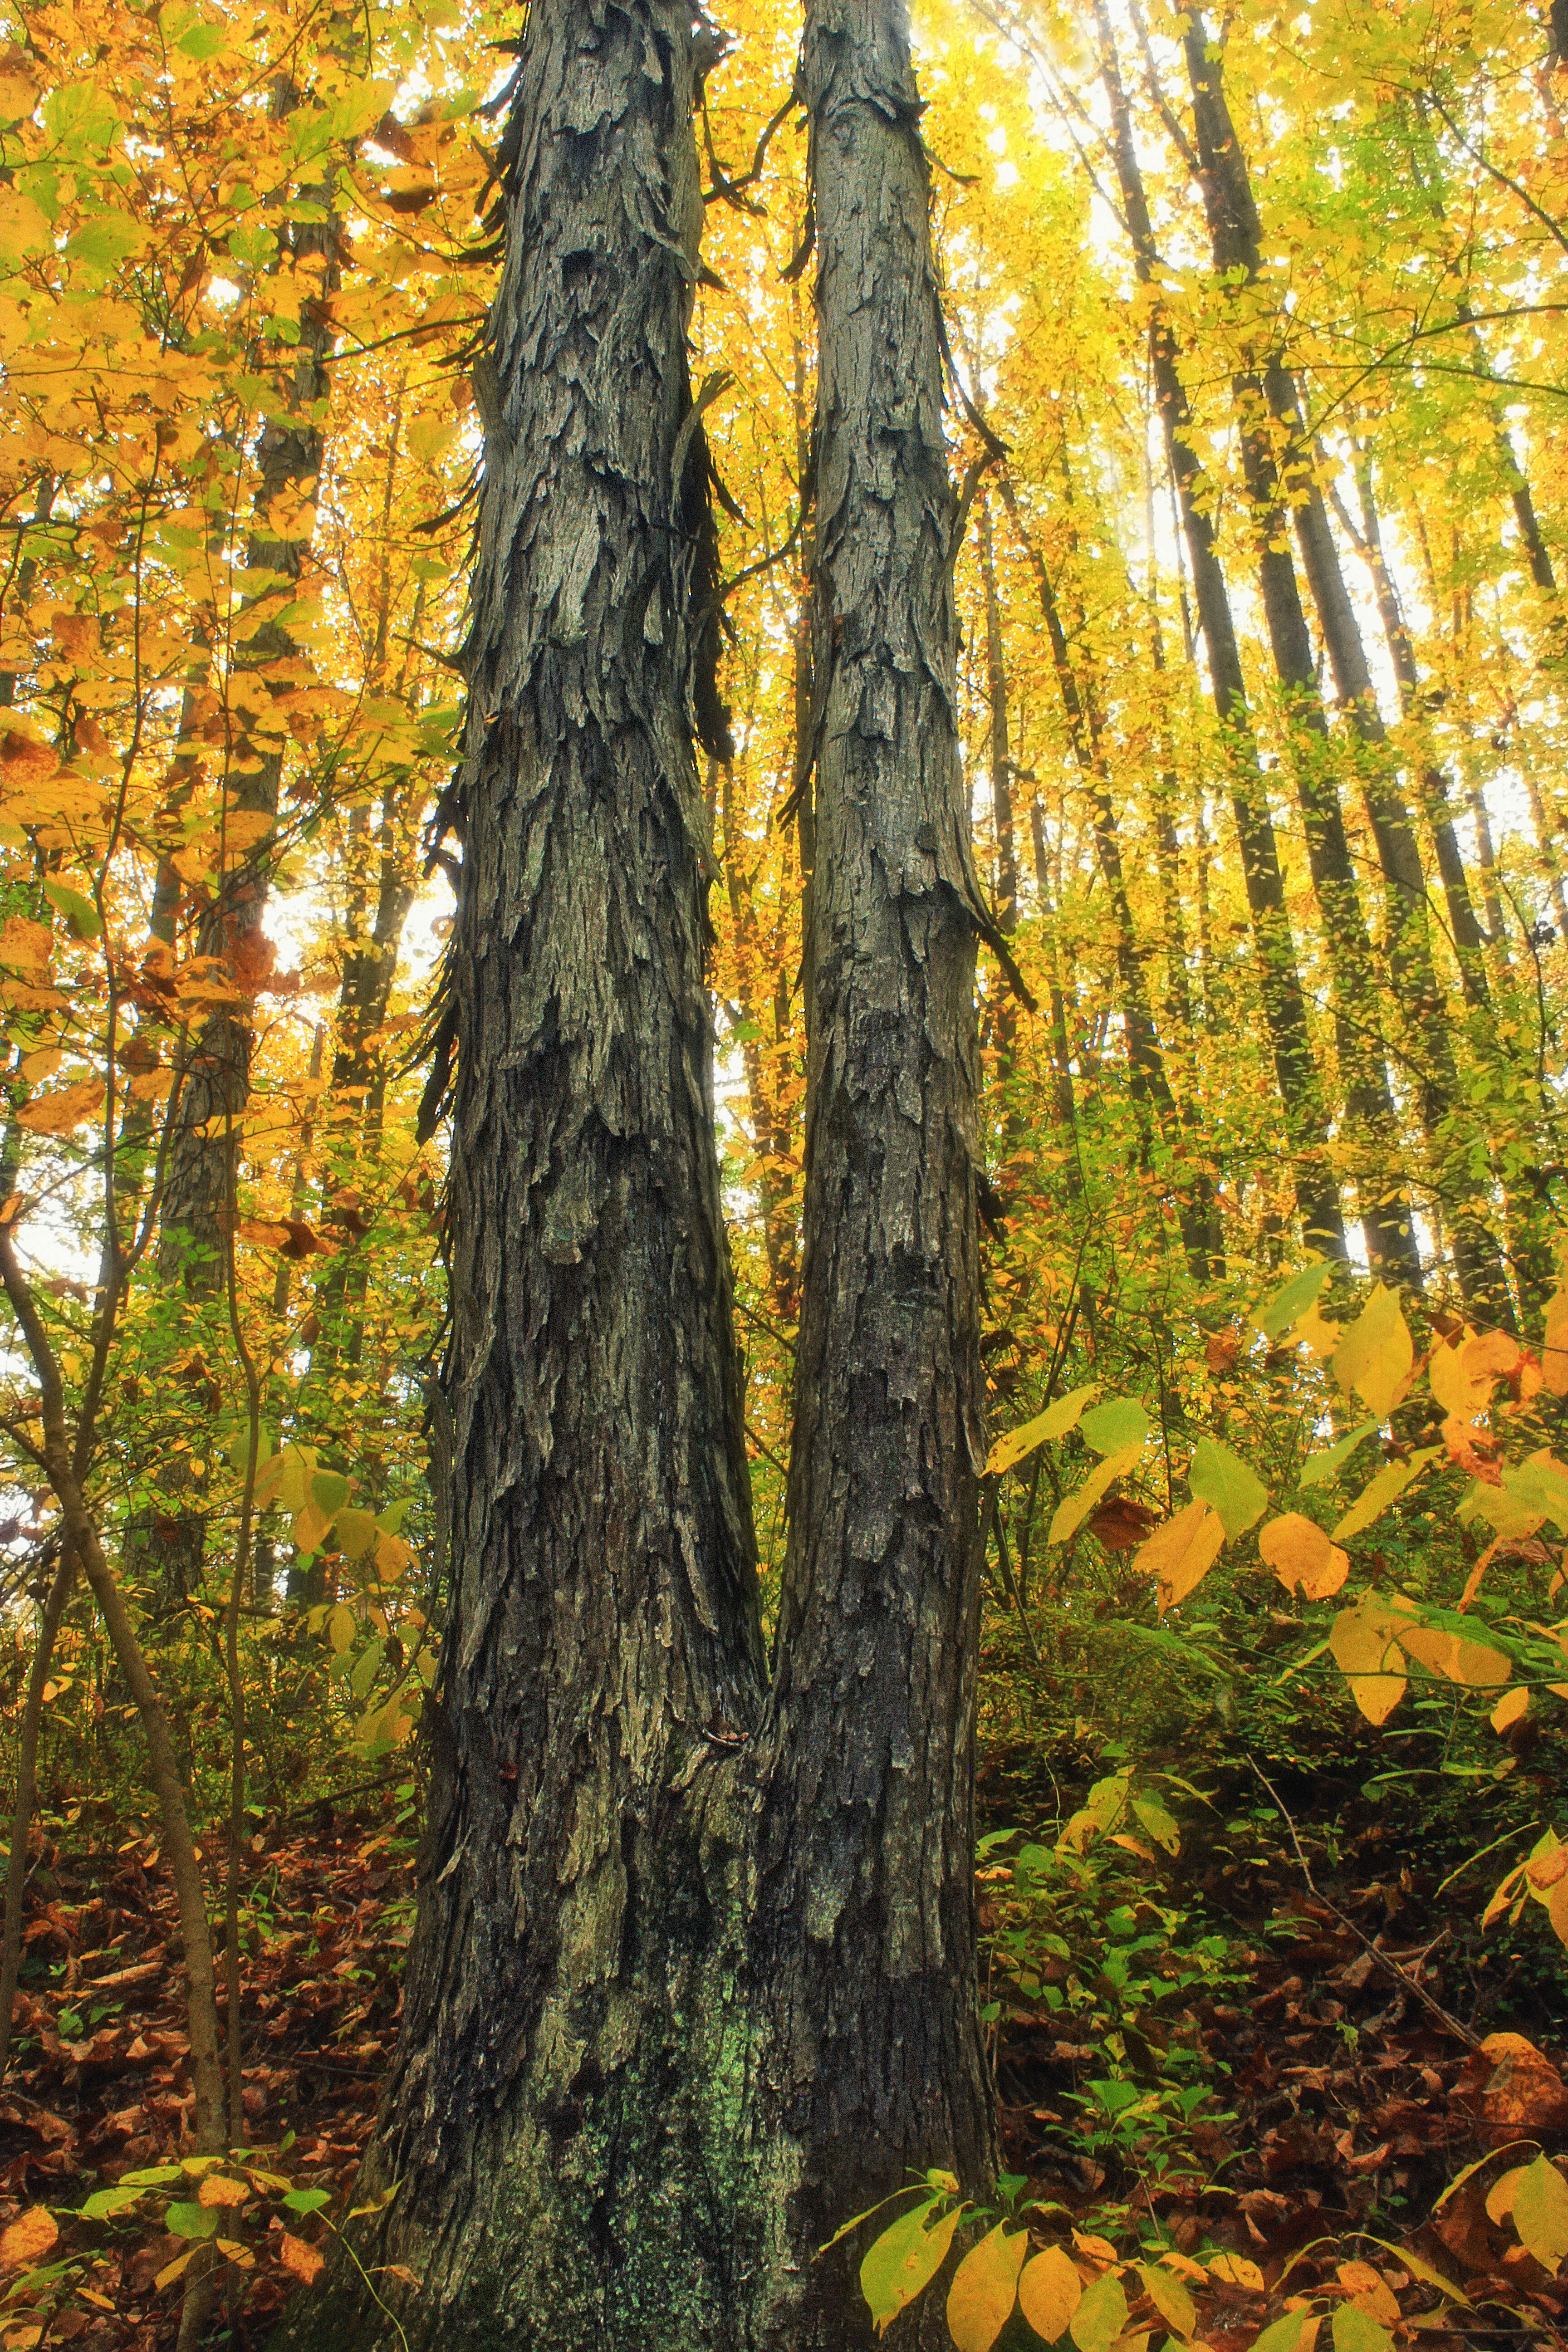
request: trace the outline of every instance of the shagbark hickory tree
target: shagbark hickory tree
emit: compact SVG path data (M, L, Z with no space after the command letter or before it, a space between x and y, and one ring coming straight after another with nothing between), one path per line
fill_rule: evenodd
M985 919L972 869L953 711L952 499L942 427L942 345L916 91L900 0L820 0L808 10L800 87L810 121L820 331L813 703L816 832L805 1249L788 1559L772 1683L763 1654L716 1157L705 956L710 861L693 741L724 751L711 671L716 589L707 454L685 346L703 209L692 125L701 60L682 0L535 0L503 142L507 256L479 383L486 470L471 611L468 735L453 804L463 868L447 985L452 1041L450 1607L434 1718L430 1811L402 2034L366 2181L398 2193L355 2250L422 2283L379 2278L411 2347L838 2347L865 2341L867 2320L846 2255L811 2259L837 2223L933 2163L984 2182L994 2144L974 2002L971 1722L979 1575L974 940ZM286 2345L390 2345L395 2332L348 2263L285 2320Z

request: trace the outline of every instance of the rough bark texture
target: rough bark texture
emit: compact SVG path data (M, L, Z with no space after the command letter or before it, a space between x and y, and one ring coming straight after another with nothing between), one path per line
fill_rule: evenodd
M360 2252L422 2279L397 2305L411 2352L459 2344L488 2352L847 2352L869 2333L849 2262L811 2260L836 2223L935 2162L982 2192L994 2172L994 2126L975 2007L971 1742L979 1594L975 938L982 923L953 718L952 524L924 162L902 13L832 0L809 23L802 77L814 128L822 328L813 655L816 854L811 897L807 1237L788 1562L773 1701L765 1704L730 1283L719 1197L704 962L709 864L692 735L721 749L701 658L711 616L708 464L688 384L685 345L700 224L690 10L668 0L535 0L504 143L508 257L482 372L488 450L469 648L470 727L452 811L464 844L446 1025L457 1050L448 1232L455 1322L444 1382L452 1421L450 1612L432 1725L433 1787L403 2032L364 2186L402 2184ZM383 2352L394 2335L348 2265L285 2318L281 2346ZM905 2340L946 2345L940 2297Z
M951 2166L973 2194L995 2161L992 2106L976 2020L972 1857L972 1703L978 1615L977 1477L984 1460L975 1192L978 1066L973 991L978 908L954 717L956 630L950 576L954 509L942 425L942 343L907 21L900 0L811 0L800 81L809 113L819 276L814 640L816 857L812 896L804 1297L775 1694L761 1739L755 1951L781 2037L770 2090L805 2161L790 2215L799 2252L924 2165ZM804 2352L865 2341L864 2312L841 2254L808 2272L805 2308L766 2340ZM903 2323L906 2343L947 2343L939 2297Z
M447 990L457 1055L448 1227L455 1324L444 1381L453 1427L449 1619L434 1717L432 1793L404 2025L371 2176L404 2183L382 2236L425 2282L399 2308L413 2347L715 2347L740 2341L754 2261L747 2200L783 2220L783 2192L741 2146L746 2074L738 1739L760 1713L763 1669L714 1125L711 1020L703 983L710 854L694 753L692 698L711 591L705 445L692 411L685 350L701 212L694 143L691 12L666 0L545 0L531 11L505 145L508 261L492 314L484 493L471 612L469 734L453 806L464 853ZM289 2345L389 2342L350 2274L285 2323Z

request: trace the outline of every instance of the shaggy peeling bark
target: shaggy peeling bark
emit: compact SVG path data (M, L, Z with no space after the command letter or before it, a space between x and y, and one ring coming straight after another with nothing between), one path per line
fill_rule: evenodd
M789 2137L805 2150L791 2223L801 2252L925 2165L950 2165L974 2194L994 2165L993 2113L975 2013L972 1814L972 1701L978 1619L977 1477L983 1463L975 1191L978 1068L973 984L978 906L953 713L956 632L950 572L954 509L942 426L942 349L916 86L900 0L811 0L799 84L809 111L819 274L814 641L816 859L812 896L804 1294L775 1693L763 1735L755 1949L781 2036L773 2085ZM795 2326L767 2340L805 2350L865 2340L843 2255L814 2266ZM938 2297L902 2325L910 2343L947 2342Z
M479 379L487 466L471 610L468 735L452 812L463 855L447 998L456 1057L448 1230L455 1324L444 1381L452 1417L450 1604L433 1731L433 1783L402 2041L384 2102L370 2178L402 2184L380 2243L424 2281L397 2308L413 2347L721 2346L740 2340L750 2196L780 2213L783 2197L748 2159L739 2135L746 2074L739 1739L759 1717L764 1673L714 1125L711 1017L703 984L710 862L692 732L721 750L722 715L702 680L713 593L707 450L691 401L685 352L702 209L691 123L696 88L690 9L661 0L533 8L504 145L508 256ZM284 2343L366 2347L394 2340L346 2267L325 2295L289 2313Z
M486 478L472 604L469 736L451 812L464 847L445 1029L457 1053L448 1232L455 1323L444 1382L452 1417L450 1610L433 1722L433 1785L402 2038L361 2194L399 2189L356 2252L414 2272L419 2290L391 2289L409 2352L850 2352L868 2332L850 2260L813 2260L835 2225L933 2163L983 2194L995 2158L975 1998L971 1743L980 1573L975 939L986 918L973 871L953 712L952 507L941 417L941 338L907 31L895 0L834 0L809 21L802 77L812 121L821 277L812 730L816 764L806 1247L788 1566L773 1696L766 1701L729 1273L719 1194L704 960L709 861L692 737L723 749L707 667L714 593L707 457L686 374L686 340L700 221L691 12L669 0L535 0L504 144L508 257L476 386L486 420ZM284 2319L292 2352L389 2352L395 2330L343 2262ZM939 2299L905 2340L945 2343Z

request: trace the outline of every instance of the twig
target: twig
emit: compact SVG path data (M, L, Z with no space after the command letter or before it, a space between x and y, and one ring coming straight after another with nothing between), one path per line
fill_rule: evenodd
M1014 1575L997 1500L1002 1474L994 1474L984 1481L981 1529L981 1548L983 1559L987 1538L994 1522L996 1535L999 1563L1006 1590L1017 1612L1026 1643L1034 1664L1043 1672L1045 1664L1037 1646Z
M1310 1892L1362 1946L1372 1959L1408 1991L1414 1994L1447 2031L1472 2051L1481 2048L1480 2039L1449 2012L1397 1961L1364 1935L1362 1928L1317 1887L1299 1838L1294 1822L1279 1793L1251 1754L1247 1755L1247 1763L1274 1802L1289 1830L1296 1857Z
M748 1421L743 1423L745 1434L763 1454L787 1481L788 1475L787 1467L760 1436Z
M793 1355L796 1352L795 1343L766 1318L736 1297L732 1302L736 1311L764 1332Z

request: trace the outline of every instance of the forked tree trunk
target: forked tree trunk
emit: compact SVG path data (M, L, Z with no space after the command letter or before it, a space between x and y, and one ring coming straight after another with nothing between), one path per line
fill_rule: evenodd
M823 343L815 668L819 680L807 1251L788 1561L773 1699L765 1700L728 1266L714 1143L702 809L692 745L712 595L707 455L693 415L684 350L700 230L691 11L668 0L535 0L503 152L508 235L486 393L486 469L469 652L472 709L457 808L464 856L447 986L457 1055L448 1229L455 1322L445 1381L454 1423L449 1619L433 1719L432 1792L402 2037L363 2187L402 2185L358 2252L416 2274L418 2290L379 2273L410 2352L847 2352L868 2335L851 2264L811 2258L836 2222L936 2162L983 2189L994 2170L993 2118L975 2010L970 1734L979 1585L974 951L979 904L953 725L952 502L941 427L940 338L916 100L902 18L857 0L811 21L803 70L816 165ZM281 2346L387 2352L398 2336L349 2263L285 2317ZM906 2343L945 2340L939 2298Z

